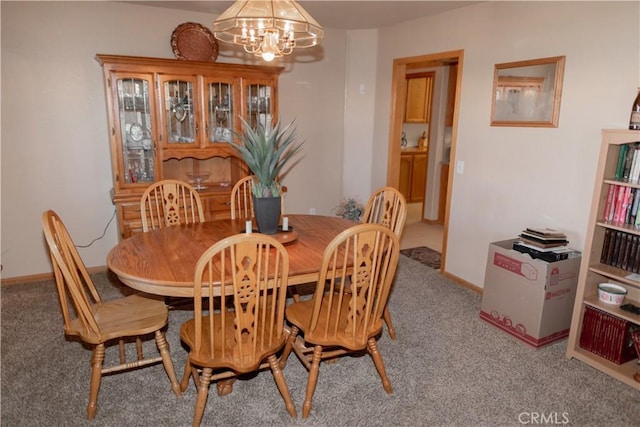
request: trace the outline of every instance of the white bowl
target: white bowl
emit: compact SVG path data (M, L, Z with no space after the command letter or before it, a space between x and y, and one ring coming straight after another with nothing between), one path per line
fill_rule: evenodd
M622 304L627 293L627 289L620 285L612 283L602 283L598 285L598 290L599 300L604 303L619 306Z

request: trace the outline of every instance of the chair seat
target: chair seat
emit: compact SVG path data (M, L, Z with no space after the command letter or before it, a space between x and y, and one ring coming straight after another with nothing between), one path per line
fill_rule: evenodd
M189 357L193 364L200 366L207 366L215 369L222 368L228 368L238 373L251 372L257 370L264 358L273 353L273 347L283 347L287 336L283 334L278 339L274 328L271 335L271 342L261 351L257 351L258 357L252 353L251 346L244 346L247 355L239 355L235 340L235 325L233 312L227 311L225 314L226 336L224 352L222 346L222 328L216 328L214 335L214 348L211 349L209 338L210 334L210 316L202 317L202 348L197 352L195 345L195 319L191 319L182 324L180 334L182 340L191 349ZM222 323L221 314L217 313L214 324L218 327ZM256 336L262 336L262 332L256 331Z
M351 299L351 295L345 295L342 311L344 315L336 316L335 310L329 316L328 309L332 306L328 303L329 295L323 295L323 301L317 322L316 333L312 332L310 326L313 315L314 299L307 300L291 304L285 310L287 320L299 328L304 334L305 342L316 345L327 346L339 346L353 351L362 350L367 347L367 339L371 336L377 335L381 330L383 326L382 320L377 320L373 327L372 332L367 336L362 336L360 340L354 341L352 337L347 336L347 317L346 313L349 309L349 303ZM334 322L336 318L340 319L336 330ZM337 331L335 334L326 332L335 330ZM360 332L364 328L358 328Z
M71 335L77 335L87 342L94 344L102 343L111 339L132 336L138 336L148 334L160 329L168 322L168 309L163 300L149 295L135 294L120 299L91 305L95 319L100 328L101 334L90 333L83 328L79 318L72 320L69 327L65 329L65 333Z

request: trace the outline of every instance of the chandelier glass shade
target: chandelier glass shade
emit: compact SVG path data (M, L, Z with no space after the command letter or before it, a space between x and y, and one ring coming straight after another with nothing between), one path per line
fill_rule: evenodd
M294 0L238 0L216 19L213 25L213 33L218 40L243 46L246 52L262 57L266 61L270 61L274 58L290 54L294 48L311 47L317 45L324 36L324 29Z

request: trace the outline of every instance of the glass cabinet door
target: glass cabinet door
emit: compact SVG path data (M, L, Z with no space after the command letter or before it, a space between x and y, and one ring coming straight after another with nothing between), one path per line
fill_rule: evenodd
M116 79L116 86L118 102L117 106L119 118L122 145L123 177L119 178L126 184L154 182L155 177L155 147L152 130L152 104L150 100L150 88L152 84L151 76L147 78L127 77Z
M164 126L165 141L169 144L192 144L196 143L197 133L197 127L195 107L194 92L195 80L180 79L168 77L161 78L162 94L162 111Z
M266 124L268 120L273 120L273 115L272 106L273 90L272 86L268 84L256 83L251 83L246 86L246 121L254 128L259 124Z
M235 115L234 94L233 86L230 82L216 81L207 81L206 85L207 109L207 119L208 143L232 142L234 139L234 119Z

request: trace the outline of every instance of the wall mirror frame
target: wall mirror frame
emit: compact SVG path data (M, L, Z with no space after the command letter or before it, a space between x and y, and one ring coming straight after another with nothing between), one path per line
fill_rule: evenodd
M565 61L565 56L557 56L537 59L505 63L495 65L492 97L491 120L491 126L532 127L557 127L558 123Z

